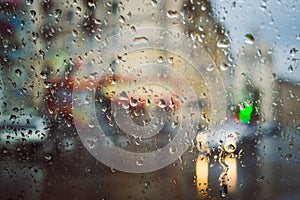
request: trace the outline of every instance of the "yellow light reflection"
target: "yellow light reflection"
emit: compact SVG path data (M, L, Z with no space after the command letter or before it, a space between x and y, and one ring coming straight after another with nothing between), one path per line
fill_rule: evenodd
M227 176L226 181L225 181L228 187L228 192L231 193L235 191L236 190L237 176L237 161L236 157L233 156L233 154L228 154L227 156L226 154L224 161L228 167L227 170Z
M207 190L208 186L209 167L209 158L206 156L202 154L200 154L197 159L196 164L196 185L199 197L203 197L207 196L208 192Z

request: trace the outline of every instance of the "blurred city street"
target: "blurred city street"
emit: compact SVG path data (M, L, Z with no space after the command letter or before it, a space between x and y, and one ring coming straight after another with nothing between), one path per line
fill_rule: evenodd
M37 1L2 0L0 6L0 199L113 199L253 199L300 200L300 55L299 2L293 1L272 3L265 1L230 1L186 0L164 1L152 0L146 1L94 0L65 1L51 0Z

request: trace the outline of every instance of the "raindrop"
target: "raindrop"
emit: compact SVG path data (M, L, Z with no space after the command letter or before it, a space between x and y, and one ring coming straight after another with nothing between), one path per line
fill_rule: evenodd
M10 117L10 121L15 121L17 117L15 116L17 115L11 115Z
M31 37L34 41L35 40L39 38L39 34L36 32L32 32Z
M228 193L228 186L225 184L223 184L220 188L220 192L222 197L227 197Z
M23 74L22 73L20 69L16 69L15 72L16 76L20 76L19 77Z
M120 15L119 18L119 22L124 23L125 23L125 19L124 16Z
M159 56L157 60L160 64L161 63L163 62L163 57L161 56Z
M133 41L135 44L139 44L148 43L148 38L147 38L143 36L144 37L135 37L133 40Z
M7 39L3 39L5 40L2 40L2 44L4 48L8 48L9 46L9 41Z
M264 176L261 176L257 178L257 182L261 182L264 178Z
M294 157L293 156L292 154L288 154L284 156L284 159L286 160L290 160Z
M150 99L147 99L146 102L146 106L150 106L151 104L151 103Z
M244 43L247 44L252 45L254 42L254 38L252 34L246 34L244 37Z
M35 10L32 10L30 11L30 15L33 19L36 15L36 11Z
M173 121L172 124L172 128L175 129L178 125L179 123L177 121Z
M123 101L122 106L124 109L128 109L129 107L129 106L128 102L124 102Z
M96 8L96 4L92 1L89 1L88 4L89 8L90 7Z
M81 13L81 9L82 11L81 7L77 7L76 10L76 14L77 14Z
M170 154L174 154L176 151L176 147L172 146L169 148L169 150Z
M34 0L26 0L26 4L28 5L32 5L33 1Z
M298 35L296 35L296 40L300 40L300 34Z
M77 36L79 32L77 30L73 29L72 31L73 37L76 37Z
M157 104L159 108L165 108L166 107L166 103L163 99L159 99L159 100L158 104Z
M12 50L14 53L17 49L17 47L14 43L12 46Z
M264 57L263 57L259 60L261 64L266 64L267 63L267 59Z
M201 5L201 10L204 11L207 9L206 5L204 4Z
M288 71L291 73L293 73L293 69L294 70L292 65L291 64L288 68Z
M42 71L40 74L40 78L45 80L46 79L48 78L48 74L46 72Z
M291 57L295 57L297 52L299 51L295 48L292 48L290 51L290 53Z
M258 49L256 53L258 57L259 55L259 57L262 56L262 53L260 49Z
M52 160L53 156L50 154L44 154L44 156L45 160L50 161Z
M133 98L131 98L130 101L130 106L135 107L137 106L138 102L139 101Z
M89 128L94 128L95 126L96 125L92 122L88 124Z
M48 108L48 111L51 116L54 112L55 111L51 108Z
M142 158L136 161L136 165L141 166L144 164L144 159Z
M120 96L119 100L122 101L127 101L128 99L127 93L124 91L123 91L119 94Z
M213 64L209 64L207 68L205 69L210 72L214 70L214 65Z
M230 41L228 40L224 40L226 41L218 41L217 43L217 47L222 48L228 48L230 45Z
M150 187L150 183L151 182L147 181L143 184L145 185L145 189L148 189L149 185Z
M60 9L56 9L53 14L54 17L59 18L61 16L62 12L62 10Z
M157 0L152 0L151 3L153 7L157 6Z
M228 65L224 62L222 62L220 66L220 67L222 71L226 71L228 69Z
M226 150L228 153L232 153L236 150L236 146L233 144L231 143L226 146Z
M110 169L112 173L115 173L117 171L115 169L111 167Z
M178 11L174 10L168 10L167 13L167 17L172 19L173 18L178 18L179 16L179 15Z

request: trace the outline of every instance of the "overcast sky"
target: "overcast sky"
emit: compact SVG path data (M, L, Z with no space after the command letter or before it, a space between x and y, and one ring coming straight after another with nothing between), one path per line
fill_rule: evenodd
M214 0L215 12L219 14L219 18L221 22L230 32L232 53L236 55L244 44L244 35L248 33L253 33L253 35L256 40L265 41L271 49L272 47L274 51L274 69L280 78L288 79L295 84L300 85L300 60L292 61L290 59L300 59L300 0L263 0ZM292 56L289 51L293 48L299 50L296 54ZM293 65L293 72L289 71L289 66Z

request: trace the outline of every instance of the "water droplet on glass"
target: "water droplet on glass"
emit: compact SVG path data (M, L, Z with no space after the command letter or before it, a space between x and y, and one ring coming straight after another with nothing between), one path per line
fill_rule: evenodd
M256 53L258 57L259 55L259 57L262 56L262 53L260 49L258 49Z
M138 102L138 100L133 98L131 98L130 101L130 106L135 107L137 106Z
M222 71L226 71L228 69L228 65L224 62L222 62L220 66L220 68Z
M11 115L10 117L10 121L15 121L17 117L15 116L17 115Z
M62 12L62 10L60 9L56 9L53 14L54 17L59 18L61 16Z
M138 166L142 166L144 163L144 158L142 158L138 160L137 159L136 164Z
M147 99L146 102L146 106L150 106L151 104L151 103L150 99Z
M44 154L44 156L45 160L50 161L51 161L53 157L52 154L48 153L50 154Z
M201 10L204 11L207 9L206 5L204 4L201 5Z
M228 144L225 148L226 152L231 153L232 153L236 150L236 146L233 144L232 143Z
M267 63L267 59L264 57L263 57L259 60L261 64L266 64Z
M121 101L127 101L128 99L127 93L124 91L123 91L118 95L120 96L119 99Z
M179 14L177 10L168 10L167 13L167 17L172 19L173 18L178 18L179 16Z
M81 9L82 11L81 7L77 7L76 10L76 14L77 14L81 13Z
M296 35L296 40L300 40L300 34L298 35Z
M17 49L17 47L14 43L11 48L13 49L11 49L14 53Z
M124 16L120 15L119 18L119 22L124 23L125 23L125 19Z
M92 122L88 124L89 128L94 128L95 126L96 125Z
M124 102L123 101L122 106L124 109L129 109L129 105L128 102Z
M51 108L48 108L48 111L51 116L54 112L55 111Z
M26 4L28 5L32 5L33 1L34 0L26 0Z
M160 64L161 63L163 62L163 57L161 56L159 56L157 60Z
M224 40L226 41L218 41L217 43L217 47L222 48L228 48L230 45L230 41L228 40Z
M220 192L222 197L227 197L228 193L228 186L226 184L222 184L224 185L220 186Z
M34 41L35 40L39 38L39 34L36 32L32 32L31 37Z
M32 10L30 11L30 15L33 19L36 15L36 11L35 10Z
M292 154L288 154L284 156L284 159L286 160L290 160L294 157L293 156Z
M264 176L261 176L257 178L257 182L261 182L264 178Z
M46 72L42 71L40 74L40 78L45 80L46 79L48 78L48 74Z
M169 150L170 154L174 154L176 151L177 150L176 147L172 146L169 148Z
M148 38L144 37L135 37L133 40L133 41L135 44L139 44L148 43Z
M20 69L16 69L15 72L16 75L20 77L22 74L22 73Z
M293 66L291 64L288 68L288 71L291 73L293 73Z
M297 52L299 51L295 48L292 48L290 51L290 53L291 57L295 57Z
M205 69L210 72L214 70L214 65L213 64L209 64L207 68Z
M157 6L158 3L157 0L152 0L151 3L153 7Z
M166 107L166 103L163 99L159 99L159 101L157 105L159 108L165 108Z
M73 37L76 37L77 36L79 32L77 30L73 29L72 31Z
M7 39L3 39L5 40L2 40L2 44L4 48L8 48L9 46L9 41Z
M252 34L246 34L244 37L244 43L247 44L252 45L254 42L254 38Z
M177 121L173 121L172 124L172 128L175 129L178 125L179 123Z
M90 7L96 8L96 4L92 1L89 1L88 4L89 8Z

